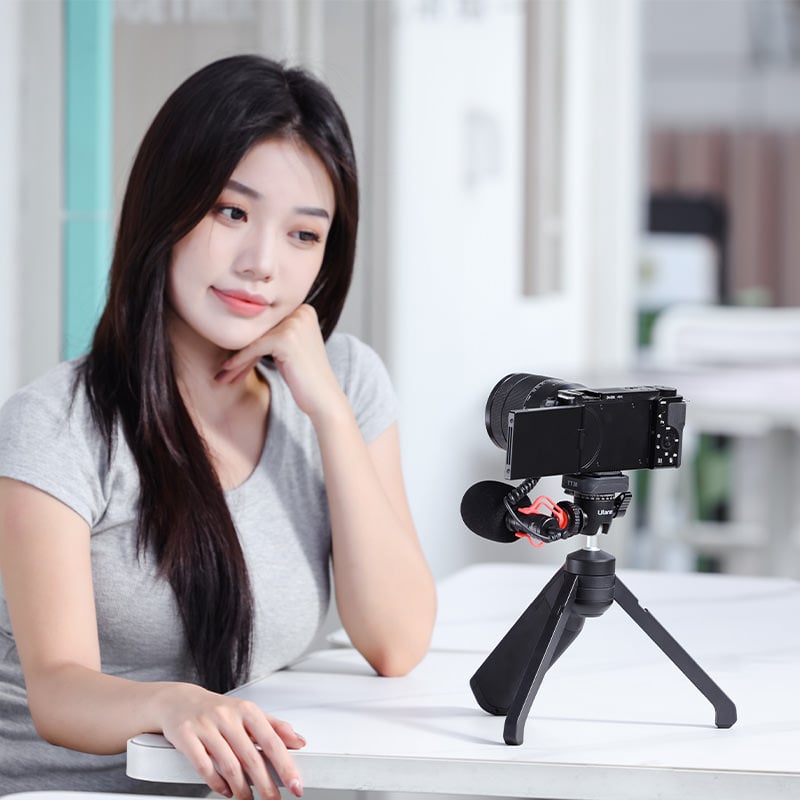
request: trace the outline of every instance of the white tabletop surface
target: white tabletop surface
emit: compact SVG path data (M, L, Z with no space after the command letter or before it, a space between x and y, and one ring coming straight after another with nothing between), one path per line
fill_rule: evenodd
M122 793L108 792L53 790L39 790L8 794L3 796L4 800L135 800L145 800L142 795ZM185 797L170 796L148 795L146 800L186 800Z
M414 791L595 800L654 797L664 800L705 796L762 800L800 797L800 622L800 582L786 580L620 571L619 575L638 598L737 704L738 722L728 730L715 729L713 707L616 604L600 618L587 620L583 632L549 671L534 702L521 747L503 744L503 717L490 717L477 706L468 685L469 677L555 570L551 567L483 563L444 580L440 590L440 612L431 652L408 677L389 679L376 677L360 656L349 647L315 653L294 667L237 690L295 726L310 742L295 756L306 786L342 789ZM188 763L161 736L145 735L129 742L128 774L147 780L197 781Z

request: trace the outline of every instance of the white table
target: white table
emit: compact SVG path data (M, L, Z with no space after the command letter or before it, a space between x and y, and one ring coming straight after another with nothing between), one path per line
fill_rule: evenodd
M517 747L503 744L503 719L480 711L467 684L471 674L553 573L552 567L487 564L473 566L444 581L440 590L440 613L430 654L408 677L389 679L376 677L354 649L340 648L313 654L294 667L237 690L273 713L290 721L309 741L295 756L307 787L595 800L716 798L774 800L800 797L800 583L790 580L619 571L628 587L737 704L739 720L730 730L715 729L713 708L616 604L598 619L588 619L582 633L547 674L527 721L525 743ZM188 762L160 736L142 735L128 742L128 774L145 780L197 782Z
M3 800L145 800L142 795L109 792L44 790L31 791L14 793L3 796ZM186 800L182 797L148 795L146 800Z

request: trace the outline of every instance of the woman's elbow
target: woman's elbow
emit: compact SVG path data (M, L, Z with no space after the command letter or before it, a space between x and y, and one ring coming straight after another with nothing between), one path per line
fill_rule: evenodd
M365 656L372 667L380 677L401 677L408 674L422 661L428 650L427 642L423 647L398 647L388 646Z
M36 697L29 692L28 697L28 705L34 727L37 733L42 739L50 744L58 746L69 746L63 736L63 731L58 724L56 717L49 709L47 703L42 702L38 702Z
M381 645L371 647L365 656L373 668L382 677L400 677L406 675L421 662L429 650L435 615L435 610L430 616L430 620L426 622L419 620L414 629L403 632L398 631Z

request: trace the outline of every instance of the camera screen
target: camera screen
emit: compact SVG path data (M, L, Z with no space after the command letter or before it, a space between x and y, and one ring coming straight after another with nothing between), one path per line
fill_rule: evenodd
M518 479L536 476L567 474L580 471L580 457L583 409L578 406L562 406L558 407L530 409L515 411L509 429L509 440L507 454L506 479Z
M507 456L506 478L513 479L585 472L596 472L646 468L650 466L651 406L649 397L633 398L629 396L576 405L523 409L513 412Z

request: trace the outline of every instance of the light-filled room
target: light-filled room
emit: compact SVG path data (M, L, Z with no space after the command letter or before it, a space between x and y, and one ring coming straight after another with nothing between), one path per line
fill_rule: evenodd
M0 706L0 798L35 800L112 800L114 795L373 800L498 797L580 800L789 799L799 795L800 701L794 685L800 659L800 60L800 3L795 0L0 0Z

